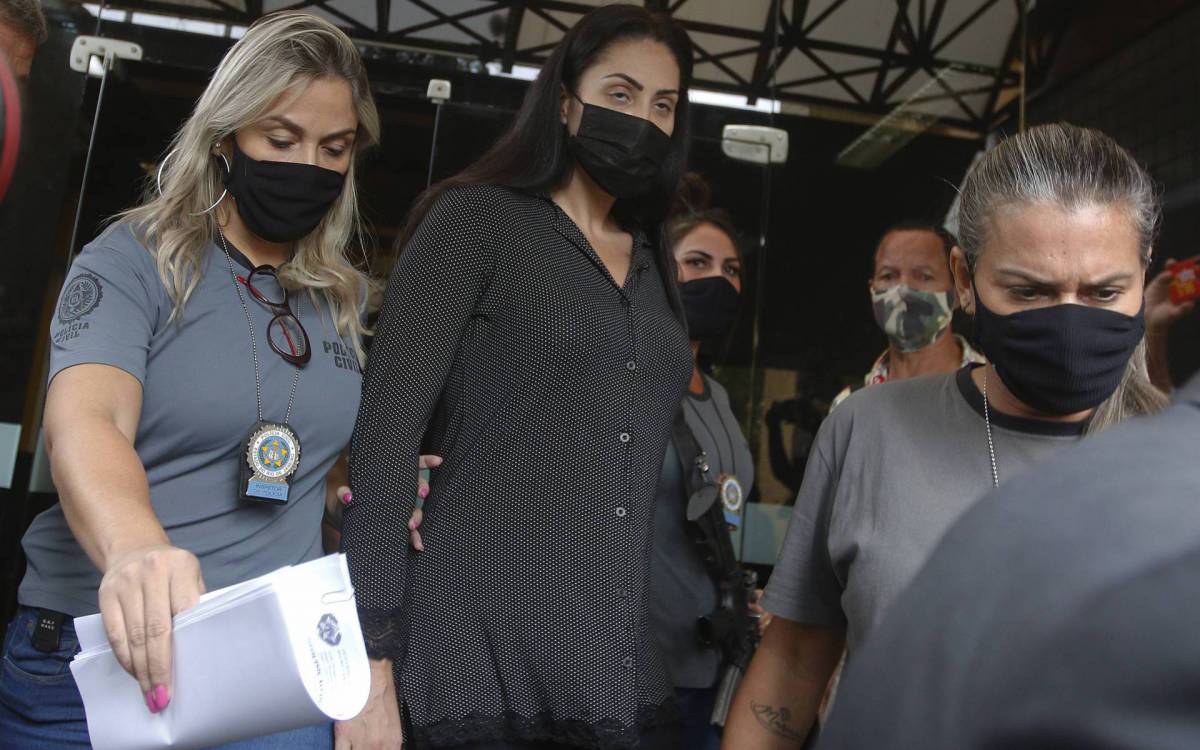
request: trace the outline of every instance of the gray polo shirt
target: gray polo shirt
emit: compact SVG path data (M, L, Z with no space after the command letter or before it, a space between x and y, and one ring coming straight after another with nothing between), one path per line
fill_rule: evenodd
M361 375L350 341L339 336L325 308L308 295L292 295L303 298L299 317L310 338L313 356L300 375L291 421L301 442L301 457L286 507L239 501L236 484L249 430L256 420L254 374L248 328L223 252L211 244L198 284L179 319L169 322L172 305L149 253L127 223L117 224L87 246L72 266L52 321L50 379L66 368L85 363L106 364L127 371L142 384L143 402L134 446L148 474L152 507L173 543L198 555L207 587L212 590L319 556L326 473L347 445L360 397ZM101 575L71 534L59 504L36 517L22 541L29 565L18 594L20 603L80 616L98 611L96 595ZM258 339L265 420L283 420L295 367L271 351L264 338L273 313L243 290ZM234 249L235 269L244 276L250 263Z
M678 452L672 440L668 445L655 501L654 539L650 584L650 612L669 675L675 688L710 688L716 680L721 657L719 649L701 644L698 638L697 619L713 613L718 603L718 591L699 550L689 538L686 523L686 490ZM705 376L706 390L704 394L686 394L682 407L685 419L700 447L709 456L713 480L723 473L736 476L748 496L754 480L753 457L730 406L727 392L714 380Z
M993 486L981 395L964 367L956 373L889 382L853 393L822 425L808 463L779 559L766 589L762 606L773 614L798 622L817 625L846 624L851 655L921 566L947 528ZM991 411L998 474L1003 484L1045 457L1078 440L1085 426L1011 417Z
M1154 748L1158 750L1192 750L1200 746L1200 646L1197 584L1200 574L1200 376L1176 393L1176 403L1160 416L1134 419L1082 443L982 499L950 530L847 671L821 747L859 750L907 750L911 748Z

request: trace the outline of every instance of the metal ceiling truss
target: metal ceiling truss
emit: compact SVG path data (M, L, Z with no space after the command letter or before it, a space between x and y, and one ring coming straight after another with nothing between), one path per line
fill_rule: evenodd
M794 103L881 117L896 109L914 78L937 80L940 93L922 96L919 102L954 101L955 113L941 116L942 123L986 135L1011 97L1004 94L1020 86L1020 36L1014 27L1002 59L991 66L944 56L948 46L971 28L998 3L1013 3L1019 16L1024 0L894 0L894 14L885 43L877 47L821 38L822 26L850 0L832 0L810 19L810 0L770 0L762 28L745 28L680 17L679 22L693 34L696 65L709 63L726 78L696 77L697 87L744 95L752 103L763 96ZM564 33L575 18L596 6L572 0L497 0L455 13L440 9L438 0L375 0L377 22L373 27L339 9L329 0L298 0L284 7L291 9L319 8L343 24L354 38L500 62L507 72L516 63L539 65L556 43L519 46L521 24L532 15ZM263 13L263 0L245 0L245 12L227 0L206 0L209 6L175 4L164 0L111 0L110 7L248 24ZM1046 70L1062 37L1061 29L1030 44L1029 66ZM388 28L394 3L407 2L430 18L402 28ZM508 14L500 38L489 38L465 21L496 13ZM778 81L779 71L792 54L810 61L820 73ZM975 3L974 10L948 28L944 28L948 3ZM647 7L676 14L693 0L642 0ZM835 82L847 98L804 92L806 86ZM428 38L426 32L440 27L449 28L471 41L446 41ZM695 40L696 33L719 38L730 48L716 53ZM748 76L736 69L729 60L754 54L753 72ZM939 76L945 69L966 74L971 84L955 87L952 76ZM860 91L850 79L875 74L869 92ZM840 62L834 66L824 56L834 54ZM847 56L860 59L860 64L846 65ZM976 107L967 101L974 95Z

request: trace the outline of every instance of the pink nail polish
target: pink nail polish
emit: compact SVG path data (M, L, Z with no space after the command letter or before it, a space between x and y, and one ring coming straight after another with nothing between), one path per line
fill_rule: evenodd
M160 685L155 688L155 699L160 711L166 709L170 702L170 697L165 686Z
M349 504L352 500L352 493L346 492L341 498L344 504Z
M153 691L147 691L145 694L145 700L148 710L152 713L158 713L159 710L154 701Z
M430 491L428 487L421 487L418 493L421 498L427 497Z

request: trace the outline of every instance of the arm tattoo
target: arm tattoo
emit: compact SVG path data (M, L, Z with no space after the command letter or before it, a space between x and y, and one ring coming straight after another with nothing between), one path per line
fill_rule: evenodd
M789 709L785 707L776 707L752 702L752 710L755 717L761 726L776 736L802 744L806 740L806 735L800 731L788 725L792 717Z

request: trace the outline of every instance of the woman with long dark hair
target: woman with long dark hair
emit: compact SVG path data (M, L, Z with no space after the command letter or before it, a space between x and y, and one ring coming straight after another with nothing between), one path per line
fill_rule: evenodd
M532 86L510 131L475 165L422 196L410 217L374 340L351 452L351 490L343 531L373 670L372 698L361 717L338 727L339 747L397 747L401 741L401 705L417 747L678 747L671 691L649 624L647 585L655 489L671 424L693 369L668 246L658 238L684 164L691 47L685 32L667 17L619 4L591 11L563 37ZM427 497L414 504L411 494L422 444L444 458ZM424 552L410 546L410 514L423 512Z

